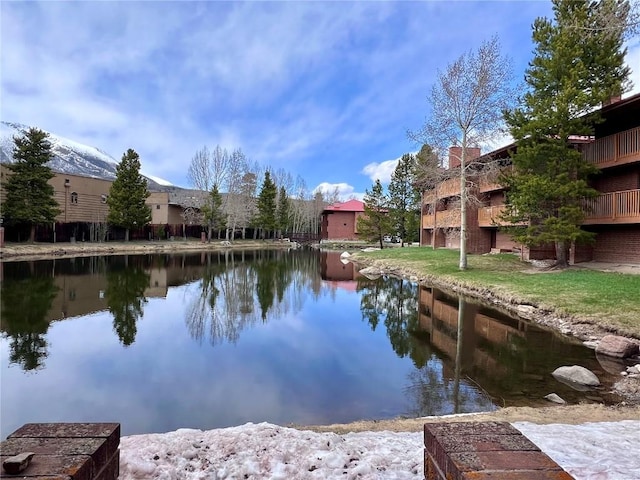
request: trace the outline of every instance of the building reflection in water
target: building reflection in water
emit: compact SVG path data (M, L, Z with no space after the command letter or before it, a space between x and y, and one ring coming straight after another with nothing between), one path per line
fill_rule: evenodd
M603 384L612 384L616 379L602 370L595 357L594 353L580 342L563 336L524 319L514 317L489 307L454 296L432 287L421 286L419 293L419 325L432 349L442 361L444 376L459 384L461 378L465 378L483 388L499 406L547 404L543 397L553 391L569 402L613 400L603 390L586 393L574 390L556 381L551 375L552 371L563 365L579 364L596 372Z

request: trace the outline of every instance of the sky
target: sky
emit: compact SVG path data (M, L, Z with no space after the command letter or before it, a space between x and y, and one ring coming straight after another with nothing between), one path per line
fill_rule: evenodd
M551 16L551 1L444 1L272 2L107 1L1 2L0 119L34 126L105 151L118 161L129 147L139 153L144 173L189 188L187 172L192 157L205 146L241 149L250 161L303 179L309 191L319 188L331 192L337 188L343 200L361 197L377 178L387 183L399 157L420 148L406 133L419 130L430 113L427 98L438 71L497 34L504 54L512 58L516 78L521 80L532 56L531 25L537 16ZM630 39L627 63L632 67L636 93L640 88L640 39Z

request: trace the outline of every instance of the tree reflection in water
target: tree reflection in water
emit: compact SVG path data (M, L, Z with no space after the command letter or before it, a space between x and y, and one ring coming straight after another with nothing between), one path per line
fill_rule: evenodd
M278 250L264 250L249 253L241 252L223 254L206 253L205 266L202 278L187 290L186 324L192 337L200 342L207 336L211 345L216 345L226 341L236 344L242 330L257 323L266 323L272 316L280 317L290 312L296 312L300 310L310 289L318 288L319 267L317 257L310 252L291 255L286 251Z
M59 289L54 285L54 275L55 261L49 262L38 262L37 268L35 262L22 262L13 264L12 274L13 278L2 282L0 291L1 307L0 323L3 331L3 336L10 338L10 349L9 362L21 365L24 370L34 370L44 367L44 359L48 356L46 336L49 325L46 316Z
M150 276L141 266L129 261L128 256L124 256L122 262L112 262L110 269L106 272L107 285L105 294L109 311L114 317L114 330L123 345L128 346L134 343L137 331L137 321L143 314L143 306L147 301L144 294L150 283Z

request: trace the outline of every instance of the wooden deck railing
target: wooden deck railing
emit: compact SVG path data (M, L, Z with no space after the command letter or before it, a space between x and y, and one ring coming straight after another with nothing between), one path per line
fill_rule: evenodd
M584 146L583 153L584 158L589 162L594 164L599 167L603 167L640 161L640 126L632 129L598 139L591 143Z
M493 206L483 207L478 209L478 223L480 227L502 226L509 225L520 225L524 223L513 223L504 221L499 218L505 209L505 205L497 205Z
M438 211L435 216L432 214L423 215L423 228L434 228L434 224L437 223L437 227L442 228L453 228L460 227L460 209L453 209L451 210Z
M478 222L479 226L483 227L487 227L497 225L503 225L504 223L500 221L499 217L505 209L504 205L495 206L483 207L478 210Z
M584 223L589 224L627 223L640 223L640 189L613 192L602 194L593 199L586 201L586 210Z

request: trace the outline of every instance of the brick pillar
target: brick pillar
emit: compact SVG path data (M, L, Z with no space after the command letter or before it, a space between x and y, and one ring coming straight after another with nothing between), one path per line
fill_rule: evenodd
M38 423L27 424L17 430L0 444L1 461L24 452L34 452L35 454L27 468L18 475L8 475L4 471L0 472L0 478L9 478L24 477L34 479L103 480L117 480L119 473L119 461L120 423Z

